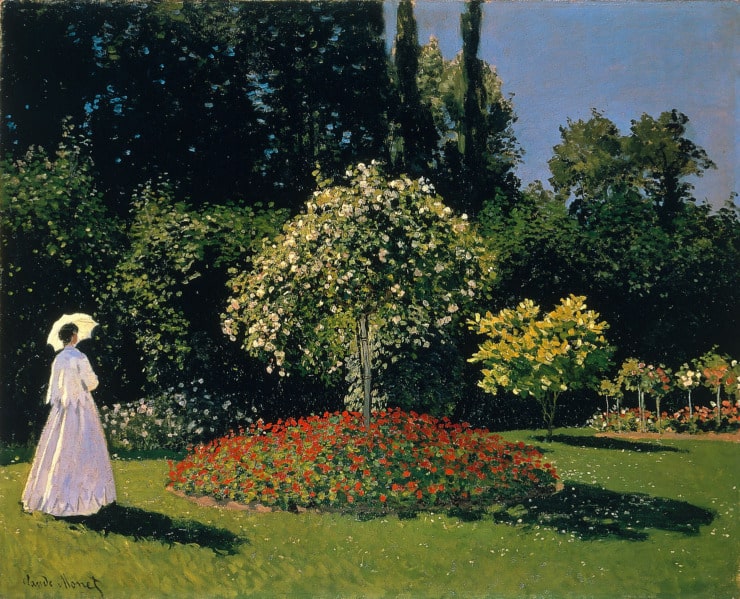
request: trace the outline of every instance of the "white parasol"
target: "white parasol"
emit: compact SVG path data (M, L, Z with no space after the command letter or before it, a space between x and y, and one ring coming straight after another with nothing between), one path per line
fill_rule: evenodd
M73 314L65 314L54 323L47 339L47 343L53 347L57 351L61 350L64 346L63 342L59 338L59 331L64 324L73 323L78 327L78 342L90 338L93 330L98 324L90 315L82 313L75 313Z

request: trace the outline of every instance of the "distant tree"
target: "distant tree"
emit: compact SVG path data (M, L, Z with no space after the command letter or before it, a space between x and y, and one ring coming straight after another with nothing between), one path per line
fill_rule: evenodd
M593 110L590 120L568 121L568 126L560 129L562 142L554 147L554 154L549 163L551 174L550 182L558 195L565 200L571 199L571 211L583 220L587 219L594 204L608 201L614 192L634 188L644 199L653 204L664 226L669 227L685 203L693 200L691 193L693 186L685 178L692 175L701 176L705 170L716 167L704 150L686 137L687 116L675 110L662 112L657 119L645 114L633 121L629 135L621 135L616 125L600 112Z
M513 132L513 124L516 120L512 100L503 96L501 81L494 67L477 58L480 36L480 7L478 2L466 3L466 13L462 16L463 50L451 61L443 59L437 40L433 39L422 48L419 60L418 84L422 100L431 112L436 129L439 149L437 162L429 174L451 206L475 216L482 208L484 201L492 199L507 209L516 203L519 182L513 172L521 157L521 152Z
M475 320L468 322L471 328L486 337L469 361L481 364L483 377L479 384L484 390L494 395L501 389L526 397L531 395L540 406L550 441L552 436L558 400L562 393L578 389L598 389L601 375L609 365L612 351L603 334L609 324L599 320L599 314L586 308L585 297L572 295L562 299L554 309L540 317L541 309L531 300L524 300L514 309L504 309L495 315L489 312L484 316L476 315Z
M484 156L486 151L488 133L486 125L486 111L488 99L484 82L484 62L478 58L480 40L482 13L480 0L467 0L466 10L461 16L460 22L463 45L462 52L462 77L464 86L462 107L463 117L460 124L460 148L463 158L463 165L469 173L482 172L484 167Z
M594 202L604 201L608 196L610 189L626 180L625 164L620 133L615 124L600 112L593 109L590 119L573 121L568 118L567 127L560 127L562 142L553 147L553 156L548 162L552 176L549 181L559 198L564 201L572 198L571 212L583 217L587 214L588 206Z
M448 327L457 320L468 302L479 294L492 269L485 264L483 248L466 219L454 214L424 179L385 179L377 165L360 165L347 171L348 182L342 186L323 180L304 210L285 225L282 235L265 245L249 267L233 272L232 295L224 322L224 331L249 353L267 360L269 370L276 369L282 376L294 371L316 374L328 383L338 383L349 360L359 366L363 390L363 413L369 423L372 388L372 369L406 356L398 356L402 347L423 349L445 341Z
M418 30L411 0L400 0L397 11L397 30L394 47L392 64L398 101L390 131L390 155L396 170L416 176L428 173L438 152L436 132L429 107L423 103L418 81L420 48L418 37ZM398 135L394 134L397 127Z
M466 175L470 209L475 215L485 200L497 201L510 209L515 203L519 182L513 171L520 157L511 126L516 120L511 100L504 99L499 79L497 87L490 79L497 80L498 76L494 69L479 57L482 15L482 0L466 0L466 10L461 16L461 34L463 42L462 57L462 76L464 88L463 101L463 118L460 124L460 142L458 146L463 156L462 162Z
M708 169L716 167L715 163L710 160L705 150L686 137L686 127L690 118L674 109L669 112L664 112L656 119L644 113L639 120L632 120L631 134L623 139L624 151L629 161L638 187L643 190L645 195L652 200L664 223L670 223L678 213L683 203L693 200L692 194L693 186L684 179L689 175L700 176Z

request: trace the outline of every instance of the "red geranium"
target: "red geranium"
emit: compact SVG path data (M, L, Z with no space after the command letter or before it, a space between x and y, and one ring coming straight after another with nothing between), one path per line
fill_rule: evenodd
M351 504L353 509L420 509L464 504L481 507L490 503L521 499L554 491L557 475L552 465L544 462L539 451L522 443L510 443L484 429L395 409L376 414L368 431L359 413L340 412L270 424L258 423L250 428L196 447L179 463L170 465L170 480L174 487L188 493L209 494L219 499L228 499L246 503L257 502L286 509L292 507L345 508Z

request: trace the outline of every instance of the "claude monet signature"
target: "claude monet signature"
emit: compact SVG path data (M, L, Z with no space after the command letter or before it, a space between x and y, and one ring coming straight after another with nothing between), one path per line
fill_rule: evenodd
M53 576L49 576L45 574L32 576L26 573L22 580L23 585L39 591L43 591L48 590L53 592L55 596L59 595L60 591L64 593L68 592L72 595L78 595L82 592L87 591L97 591L102 599L104 596L101 585L101 581L92 575L85 577L77 577L61 574Z

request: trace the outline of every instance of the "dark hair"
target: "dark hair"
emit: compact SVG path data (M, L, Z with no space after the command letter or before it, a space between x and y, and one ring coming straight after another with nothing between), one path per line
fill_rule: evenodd
M79 331L78 326L73 323L68 323L61 326L58 335L60 340L66 345L70 343L73 335Z

